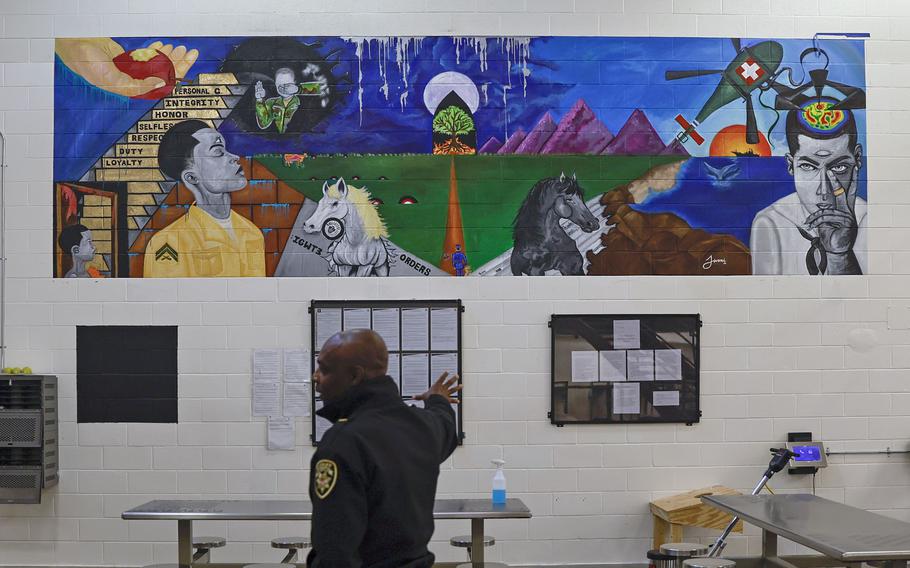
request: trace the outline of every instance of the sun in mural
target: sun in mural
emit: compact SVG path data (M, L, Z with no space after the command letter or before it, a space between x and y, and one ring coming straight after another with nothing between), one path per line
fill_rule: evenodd
M768 157L772 155L771 147L764 133L758 132L758 144L749 144L746 139L747 129L745 125L735 124L723 128L716 134L711 143L709 155L713 157Z

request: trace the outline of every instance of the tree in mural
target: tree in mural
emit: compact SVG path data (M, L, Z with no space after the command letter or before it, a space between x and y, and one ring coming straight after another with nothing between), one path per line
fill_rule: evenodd
M462 109L456 106L449 106L438 112L434 118L432 125L434 132L449 136L448 141L434 145L434 154L474 154L474 148L460 141L457 136L466 135L474 130L474 122L471 116Z

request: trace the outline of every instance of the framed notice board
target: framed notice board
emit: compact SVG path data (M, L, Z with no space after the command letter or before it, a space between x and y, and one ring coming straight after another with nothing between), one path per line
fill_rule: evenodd
M552 315L550 321L551 333L551 409L549 414L552 424L678 422L691 424L699 421L699 343L701 320L698 314L670 315L642 314L616 315Z
M462 321L463 307L460 300L376 301L325 301L313 300L310 307L311 321L311 374L315 373L319 350L327 339L339 331L351 329L373 329L385 340L389 353L389 374L397 383L402 399L408 404L421 407L424 402L412 400L413 396L424 392L443 372L456 373L462 378ZM324 404L313 388L311 392L312 423L311 438L314 447L321 439L323 434L332 424L315 414ZM459 445L463 443L462 404L454 404Z

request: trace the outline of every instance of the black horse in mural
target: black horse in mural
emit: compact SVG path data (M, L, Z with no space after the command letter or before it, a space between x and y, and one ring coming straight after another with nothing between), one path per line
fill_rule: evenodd
M568 219L586 233L594 232L599 226L599 222L586 206L582 189L577 182L575 174L568 178L563 173L558 177L547 178L537 182L528 193L513 222L513 234L514 244L510 262L513 275L543 275L550 270L557 270L563 275L583 275L584 260L574 241L560 225L560 219Z

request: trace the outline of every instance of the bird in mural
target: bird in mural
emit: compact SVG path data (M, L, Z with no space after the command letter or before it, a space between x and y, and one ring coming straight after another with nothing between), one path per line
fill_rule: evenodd
M733 180L738 177L741 172L740 168L735 162L724 166L714 167L706 163L704 165L708 178L712 180L712 186L724 189L731 187Z

